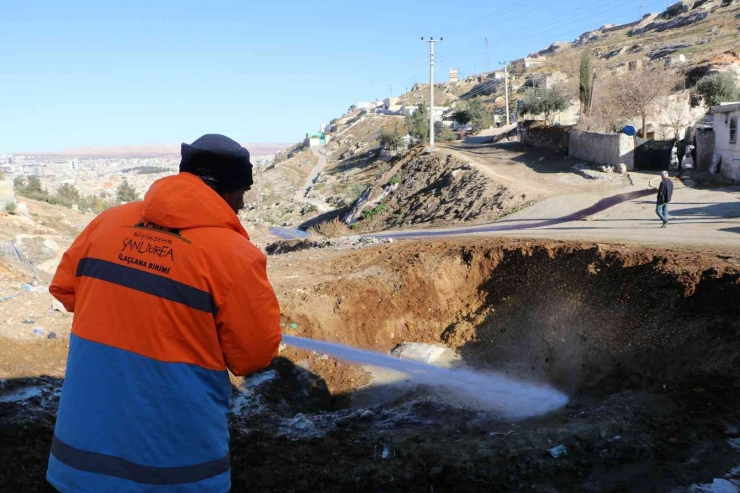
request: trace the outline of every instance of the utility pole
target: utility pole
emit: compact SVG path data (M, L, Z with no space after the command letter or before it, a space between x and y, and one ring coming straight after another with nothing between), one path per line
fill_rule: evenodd
M505 93L506 115L506 124L509 125L510 123L509 95L508 71L508 62L504 61L499 63L504 65L505 71Z
M645 0L641 0L640 5L640 19L642 19L644 15L645 6L644 1Z
M430 148L433 149L435 144L434 139L434 99L434 42L443 42L443 38L436 40L432 37L427 40L422 37L421 40L430 44L430 131Z
M390 85L389 88L389 98L392 98L392 85Z
M487 37L485 39L485 65L484 70L486 73L489 72L490 68L490 62L489 45L489 41Z

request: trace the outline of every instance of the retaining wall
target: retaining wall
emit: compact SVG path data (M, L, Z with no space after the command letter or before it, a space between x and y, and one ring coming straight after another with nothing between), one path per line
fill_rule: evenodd
M519 123L517 128L521 143L535 147L548 149L558 151L567 151L569 147L569 141L571 126L549 126L538 121L525 121Z
M634 169L634 157L635 143L634 138L624 134L604 134L581 131L574 128L570 133L569 155L576 158L592 163L615 166L623 163L629 171Z

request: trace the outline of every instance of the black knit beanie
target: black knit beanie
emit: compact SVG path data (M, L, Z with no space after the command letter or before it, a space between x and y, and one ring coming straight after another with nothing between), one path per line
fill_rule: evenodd
M190 145L183 143L181 147L181 155L180 172L187 172L197 176L218 193L226 193L249 187L253 184L252 169L249 151L235 141L225 136L217 134L208 134L199 138Z

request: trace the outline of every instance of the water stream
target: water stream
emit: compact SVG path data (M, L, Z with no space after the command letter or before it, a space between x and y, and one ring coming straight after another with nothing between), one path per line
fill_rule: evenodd
M458 368L452 369L443 368L420 362L401 359L377 352L363 350L336 343L332 343L283 334L283 342L294 347L329 355L352 364L380 367L405 373L414 382L434 387L442 388L459 396L463 404L490 409L508 418L521 419L544 414L562 407L568 402L567 395L549 386L518 380L496 372L481 372Z

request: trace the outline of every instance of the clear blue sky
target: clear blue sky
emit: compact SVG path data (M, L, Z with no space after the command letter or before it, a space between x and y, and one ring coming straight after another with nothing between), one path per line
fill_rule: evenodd
M458 67L464 76L486 68L484 37L489 39L491 70L499 60L519 58L556 40L573 40L578 34L608 22L623 23L639 18L639 0L541 0L400 1L242 1L136 0L123 1L29 0L0 2L0 152L49 151L82 146L137 145L188 142L207 132L221 132L243 142L295 142L359 100L382 98L405 91L413 81L428 81L428 45L419 41L421 36L445 37L438 47L438 81L445 81L449 67ZM663 0L645 0L646 10L659 11L666 7Z

